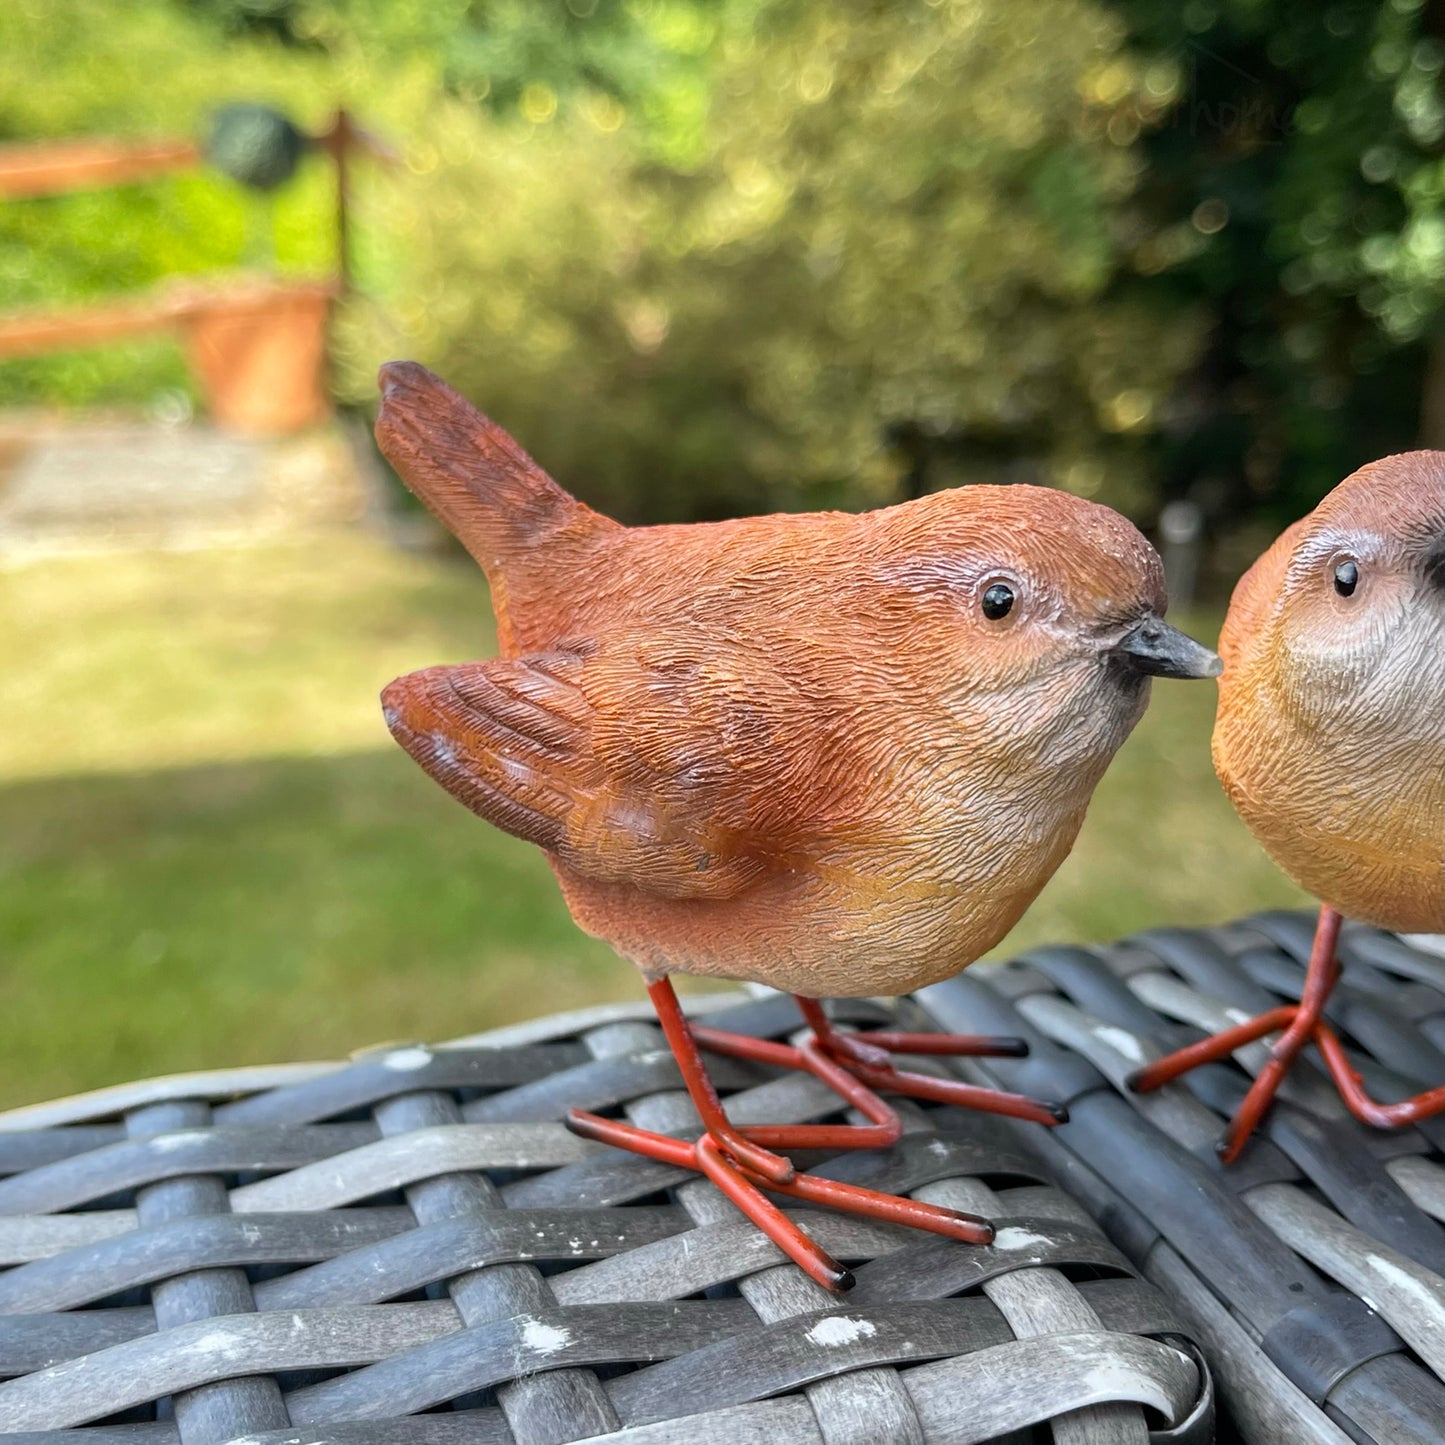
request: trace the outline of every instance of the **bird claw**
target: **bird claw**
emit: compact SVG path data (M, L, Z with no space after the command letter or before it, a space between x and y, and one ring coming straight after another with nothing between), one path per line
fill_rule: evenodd
M893 1142L901 1133L901 1123L876 1091L883 1090L927 1101L1019 1118L1051 1127L1068 1122L1068 1110L1063 1104L898 1069L891 1061L892 1039L902 1039L909 1047L917 1039L930 1041L929 1047L909 1051L939 1054L981 1053L980 1045L1004 1044L1003 1053L1013 1053L1012 1045L1027 1047L1024 1041L949 1035L881 1035L888 1043L878 1049L874 1034L860 1035L836 1031L824 1016L821 1028L808 1007L803 1008L815 1036L798 1047L694 1024L689 1027L694 1042L710 1051L782 1068L813 1073L879 1126L897 1127L892 1138L864 1136L858 1126L816 1126L820 1131L832 1128L837 1140L806 1143L773 1139L773 1130L745 1129L748 1138L777 1147L853 1148L874 1147ZM800 1006L816 1002L799 999Z
M989 1245L994 1239L994 1225L982 1217L801 1172L784 1182L762 1177L733 1158L720 1141L707 1131L692 1143L575 1109L565 1117L568 1128L583 1137L704 1175L785 1254L825 1289L841 1293L853 1288L854 1276L815 1242L762 1192L780 1193L803 1202L926 1231L972 1245Z
M873 1076L886 1076L889 1088L950 1103L983 1101L982 1107L1056 1121L1055 1107L961 1083L899 1072L887 1060L886 1052L870 1042L854 1047L856 1036L837 1034L815 1000L798 999L815 1036L795 1045L710 1028L686 1019L670 983L663 977L648 984L658 1018L704 1130L694 1143L575 1109L566 1116L567 1127L580 1136L705 1175L790 1258L827 1290L844 1291L852 1285L852 1275L784 1215L766 1194L781 1194L819 1206L925 1230L969 1244L986 1245L993 1241L994 1229L989 1220L920 1201L803 1173L781 1154L772 1151L886 1148L902 1137L903 1123L897 1112L869 1085ZM698 1048L813 1074L867 1123L737 1126L728 1117ZM883 1040L912 1042L919 1036L883 1034ZM862 1061L883 1053L881 1066ZM957 1041L939 1036L950 1053ZM971 1050L981 1041L965 1040Z
M1013 1036L969 1035L938 1033L911 1033L886 1030L871 1030L864 1033L847 1033L835 1032L834 1037L848 1049L857 1048L861 1058L863 1049L875 1055L874 1062L886 1063L891 1053L926 1055L1023 1058L1029 1055L1029 1045L1025 1039Z
M968 1084L958 1080L940 1078L898 1069L890 1062L876 1068L860 1060L842 1065L859 1081L876 1090L885 1090L921 1100L1016 1118L1052 1127L1069 1122L1067 1106L1060 1102L1036 1100L1028 1096Z
M1215 1149L1223 1164L1236 1161L1263 1118L1294 1061L1306 1042L1314 1042L1347 1108L1359 1121L1378 1128L1397 1128L1445 1112L1445 1088L1436 1088L1394 1103L1380 1104L1364 1091L1360 1074L1350 1064L1337 1034L1321 1017L1329 989L1307 989L1308 998L1299 1004L1281 1006L1157 1060L1128 1075L1123 1083L1130 1092L1147 1093L1203 1064L1223 1060L1238 1049L1280 1030L1281 1036L1271 1047L1269 1060L1259 1072Z

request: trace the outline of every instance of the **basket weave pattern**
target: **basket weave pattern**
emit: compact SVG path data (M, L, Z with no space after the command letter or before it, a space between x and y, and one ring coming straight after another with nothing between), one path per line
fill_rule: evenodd
M670 1056L641 1005L560 1016L435 1048L394 1046L345 1063L242 1069L143 1082L0 1115L0 1440L142 1445L244 1440L279 1445L574 1441L801 1442L1207 1441L1218 1382L1223 1426L1249 1439L1429 1441L1444 1408L1445 1169L1436 1125L1380 1136L1344 1117L1330 1089L1306 1066L1240 1166L1222 1171L1210 1148L1248 1075L1221 1064L1144 1099L1122 1094L1119 1081L1142 1059L1297 991L1309 922L1284 914L1208 932L1150 934L1107 949L1044 949L1010 965L983 965L892 1010L861 1000L838 1006L841 1021L1025 1034L1029 1059L916 1063L1069 1102L1073 1121L1059 1131L899 1100L908 1133L894 1149L799 1160L815 1171L987 1215L999 1225L995 1246L979 1249L855 1217L799 1209L810 1233L854 1269L859 1286L841 1301L807 1279L700 1177L576 1139L559 1122L569 1107L622 1114L644 1127L685 1135L698 1127ZM1441 963L1382 934L1349 931L1340 1021L1379 1095L1419 1088L1445 1044ZM813 1078L717 1058L713 1073L739 1123L838 1119L839 1099ZM761 1037L788 1038L801 1021L786 997L706 999L710 1023Z
M832 1252L857 1264L858 1288L842 1303L802 1276L708 1184L679 1170L581 1142L558 1122L566 1108L618 1109L648 1127L686 1132L697 1125L656 1026L614 1008L446 1048L397 1047L345 1065L254 1069L146 1083L11 1114L0 1146L0 1374L0 1429L45 1441L79 1425L91 1441L565 1441L619 1433L624 1440L982 1440L1056 1416L1073 1439L1145 1440L1145 1416L1181 1423L1197 1411L1203 1385L1178 1316L996 1120L910 1109L908 1136L892 1151L837 1159L837 1175L989 1213L1000 1222L1000 1244L980 1250L874 1222L804 1210L808 1226ZM813 1079L719 1061L717 1075L737 1119L796 1122L836 1115L839 1100ZM724 1027L781 1037L799 1024L790 1000L739 1002L711 1016ZM842 1011L856 1023L889 1015L861 1003Z

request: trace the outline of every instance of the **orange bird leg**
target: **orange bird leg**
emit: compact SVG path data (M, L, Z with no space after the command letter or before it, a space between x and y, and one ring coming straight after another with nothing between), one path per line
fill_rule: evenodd
M1352 1114L1366 1124L1385 1129L1402 1127L1445 1111L1445 1087L1437 1087L1400 1101L1388 1104L1379 1104L1363 1090L1360 1075L1349 1063L1338 1037L1328 1025L1322 1022L1316 1027L1316 1043L1344 1101Z
M578 1135L704 1174L804 1272L828 1289L842 1292L852 1287L853 1277L764 1195L763 1190L851 1213L923 1229L970 1244L985 1245L993 1241L993 1225L977 1216L796 1171L789 1160L770 1151L774 1148L848 1149L888 1146L902 1135L902 1122L885 1101L810 1042L798 1048L689 1024L669 982L663 979L647 987L690 1096L704 1124L704 1133L694 1144L579 1110L570 1111L566 1123ZM871 1121L866 1125L809 1125L738 1127L729 1122L699 1051L699 1043L720 1052L812 1073Z
M1445 1088L1434 1089L1395 1104L1379 1105L1364 1092L1358 1073L1351 1066L1337 1037L1323 1019L1323 1009L1342 972L1336 949L1342 918L1337 911L1325 905L1321 910L1299 1004L1277 1007L1245 1023L1177 1051L1136 1071L1126 1082L1136 1092L1148 1092L1204 1063L1214 1062L1278 1029L1283 1031L1231 1121L1218 1147L1224 1163L1233 1163L1262 1118L1304 1043L1314 1040L1349 1110L1365 1123L1384 1128L1397 1127L1445 1111Z
M799 1007L813 1030L817 1047L870 1089L884 1089L910 1097L1014 1117L1051 1126L1067 1122L1069 1113L1063 1104L1039 1101L1024 1096L896 1069L889 1056L893 1051L920 1054L1021 1057L1027 1055L1026 1041L1012 1037L900 1033L883 1031L854 1034L836 1030L819 1000L797 996Z
M1012 1037L902 1033L882 1031L854 1034L837 1031L818 1000L794 995L813 1032L812 1040L798 1048L692 1024L692 1038L713 1052L813 1073L879 1125L896 1117L876 1091L884 1089L916 1098L1011 1116L1052 1126L1068 1121L1064 1105L895 1069L888 1055L893 1051L943 1055L986 1055L1016 1057L1027 1055L1026 1042ZM892 1142L892 1138L871 1139L863 1127L782 1126L744 1131L749 1139L782 1148L859 1148Z

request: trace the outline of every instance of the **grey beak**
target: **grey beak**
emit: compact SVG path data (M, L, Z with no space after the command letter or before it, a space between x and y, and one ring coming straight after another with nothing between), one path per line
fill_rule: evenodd
M1222 660L1210 650L1154 615L1149 613L1113 646L1112 653L1122 663L1143 674L1173 678L1204 678L1218 676L1222 671Z

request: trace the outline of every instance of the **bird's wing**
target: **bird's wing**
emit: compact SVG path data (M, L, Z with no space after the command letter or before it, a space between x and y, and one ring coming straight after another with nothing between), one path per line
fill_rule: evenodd
M550 852L569 869L594 880L630 883L648 894L673 899L730 898L786 862L810 827L805 815L829 803L810 777L815 748L798 748L800 697L763 659L710 661L699 646L621 639L603 648L584 644L529 656L430 668L397 680L382 695L389 727L410 755L451 794L489 822Z
M507 832L554 852L561 846L576 791L591 782L586 761L591 712L576 685L583 658L566 652L519 659L431 667L396 679L382 694L384 717L397 740L433 779L478 815Z

